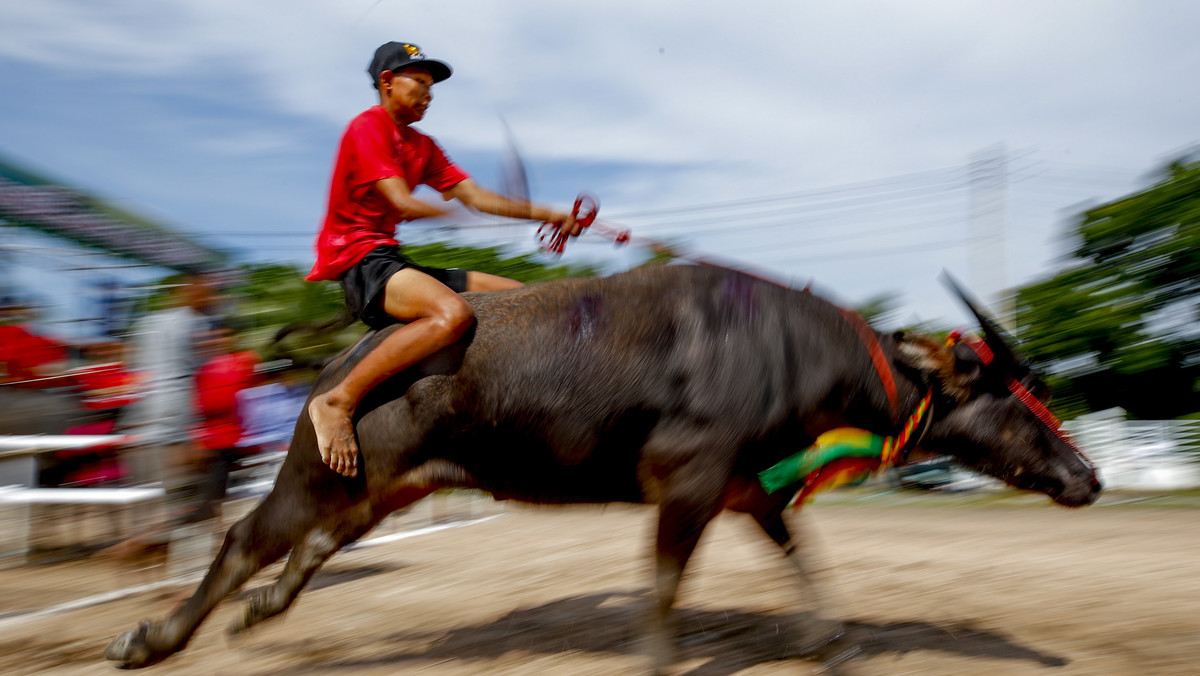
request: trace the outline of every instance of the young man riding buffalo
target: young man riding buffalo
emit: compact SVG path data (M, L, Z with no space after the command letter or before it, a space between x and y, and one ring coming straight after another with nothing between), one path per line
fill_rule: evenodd
M520 282L485 273L419 266L406 258L395 236L398 223L446 215L449 211L414 198L411 192L421 183L440 191L445 200L456 199L468 207L490 214L549 222L573 237L582 230L569 213L513 200L481 188L445 155L434 139L409 126L423 118L432 99L431 86L450 77L453 70L443 62L427 58L415 44L388 42L378 48L368 69L380 101L353 119L344 133L334 167L327 215L316 242L317 261L306 280L341 280L349 308L357 317L376 330L393 322L407 323L375 348L332 389L312 399L309 408L323 461L345 477L357 475L357 448L352 420L357 403L377 384L457 340L474 321L472 308L457 294L466 291L491 291L519 287Z

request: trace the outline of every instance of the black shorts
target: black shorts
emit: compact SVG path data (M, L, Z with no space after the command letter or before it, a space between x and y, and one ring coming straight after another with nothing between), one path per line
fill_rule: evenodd
M431 276L457 293L467 291L467 271L455 268L447 269L428 267L417 264L406 258L398 245L385 245L374 248L343 275L341 281L347 305L353 315L375 330L397 322L383 310L383 295L388 281L393 274L404 268L412 268Z

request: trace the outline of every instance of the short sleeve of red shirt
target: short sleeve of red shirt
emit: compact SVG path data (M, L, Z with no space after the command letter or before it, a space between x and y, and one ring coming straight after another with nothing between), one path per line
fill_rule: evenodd
M339 152L338 163L345 173L344 180L351 189L394 176L403 176L404 172L398 164L395 150L396 142L396 127L391 121L372 113L372 109L356 117L348 126L344 134Z
M468 174L451 161L433 139L414 129L398 127L384 108L375 105L352 120L343 136L333 171L327 216L316 243L317 261L306 279L313 281L339 278L346 270L377 246L397 243L394 230L400 220L388 201L373 187L376 181L396 176L403 178L411 190L423 184L442 192L468 178Z

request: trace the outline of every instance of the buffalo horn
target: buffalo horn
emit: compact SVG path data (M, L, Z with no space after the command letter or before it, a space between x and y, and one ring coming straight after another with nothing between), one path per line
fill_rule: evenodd
M984 340L997 358L1011 364L1025 364L1026 360L1014 349L1015 341L1000 325L981 310L979 306L953 277L947 272L943 271L942 279L975 317L984 333Z

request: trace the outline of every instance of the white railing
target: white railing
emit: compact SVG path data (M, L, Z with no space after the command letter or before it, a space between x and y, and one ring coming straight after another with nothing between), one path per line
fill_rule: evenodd
M1192 420L1147 421L1139 420L1125 420L1120 414L1105 414L1097 414L1064 422L1064 428L1097 465L1106 487L1151 490L1170 490L1200 487L1200 421Z
M81 449L100 445L111 447L120 446L130 443L134 437L123 435L12 435L8 436L0 436L0 457L15 457L23 455L31 455L47 451Z

